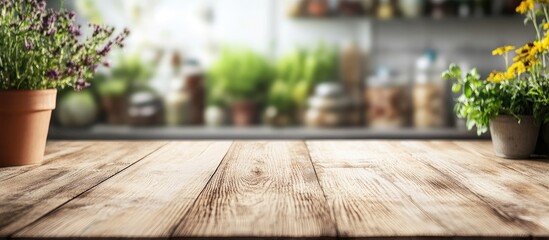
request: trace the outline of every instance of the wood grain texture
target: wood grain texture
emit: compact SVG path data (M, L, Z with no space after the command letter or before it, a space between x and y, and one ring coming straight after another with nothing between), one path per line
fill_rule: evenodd
M308 143L312 160L335 216L342 237L377 237L450 236L483 237L511 236L518 238L528 238L528 232L520 226L494 215L492 208L472 193L449 178L412 158L409 154L403 153L391 142L372 141L322 142L314 141Z
M449 147L457 151L465 151L482 158L488 159L522 174L528 177L540 185L548 189L549 192L549 183L548 179L549 171L549 160L547 159L540 158L516 160L511 160L499 158L495 156L491 141L455 141L453 142L448 142ZM454 146L460 147L456 149Z
M531 176L527 176L508 167L516 163L512 160L505 160L494 157L490 158L480 157L475 153L468 152L454 147L451 143L438 141L428 142L398 142L397 147L411 154L415 159L452 178L463 187L472 192L490 206L496 215L505 220L516 224L529 232L532 236L545 235L549 232L549 191L545 187L549 182L549 178L538 177L537 179L542 180L542 184L538 184Z
M123 172L111 178L95 188L60 208L34 224L17 233L15 237L31 238L38 237L63 238L82 237L90 238L113 237L167 238L180 221L216 170L231 145L231 141L227 142L178 142L170 143Z
M490 142L480 141L290 141L240 141L235 143L222 141L194 141L190 142L49 142L46 153L46 164L39 166L0 169L0 237L27 238L163 238L264 239L292 238L393 239L549 239L549 162L545 160L507 160L494 157Z
M162 146L165 143L151 142L145 144L138 142L75 142L73 143L57 143L49 144L44 164L40 166L22 167L23 171L18 175L2 179L0 190L0 237L5 237L12 234L85 191L116 174ZM7 171L11 169L0 169L0 175Z
M47 145L45 154L44 159L45 162L50 162L51 160L61 156L65 154L68 154L73 152L84 147L84 145L76 146L68 142L48 142ZM32 166L8 167L4 168L0 168L0 183L5 180L9 179L18 175L36 168L36 166L30 165Z
M304 237L311 238L332 237L336 236L335 224L332 220L305 146L304 142L237 142L233 146L212 179L198 199L196 203L183 220L175 232L174 237L208 237L212 238L223 237L283 238Z

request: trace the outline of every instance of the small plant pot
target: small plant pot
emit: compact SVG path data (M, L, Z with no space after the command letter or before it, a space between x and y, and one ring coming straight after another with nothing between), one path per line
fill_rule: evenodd
M273 127L286 127L290 125L291 123L291 118L292 116L288 113L279 111L276 107L271 107L267 108L263 116L263 119L266 124Z
M231 107L233 124L238 127L245 127L253 125L257 123L258 117L257 103L253 102L235 102L237 103L233 103Z
M226 109L223 108L218 106L208 106L205 111L204 114L204 119L206 126L213 127L218 127L224 125L226 121L228 115Z
M0 167L31 165L32 164L41 164L43 160L52 111L56 105L56 96L57 90L36 90L32 91L0 91L0 130Z
M540 128L540 124L531 116L521 116L520 124L514 117L508 116L499 116L490 121L490 129L495 152L496 156L509 159L520 159L529 158L531 154L533 154L535 150Z
M102 96L101 99L102 105L106 113L108 123L112 125L122 125L127 123L128 119L128 101L126 96Z

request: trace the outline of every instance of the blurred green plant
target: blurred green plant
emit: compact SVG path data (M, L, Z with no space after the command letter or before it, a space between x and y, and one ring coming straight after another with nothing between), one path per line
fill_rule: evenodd
M335 49L330 47L325 44L319 44L314 49L308 50L301 48L297 48L292 52L280 59L276 65L276 79L271 86L269 93L269 105L276 107L279 111L286 112L290 112L296 107L304 107L311 92L316 85L323 82L335 81L337 74L337 58Z
M143 63L138 55L133 55L129 56L123 56L119 58L116 65L111 69L109 74L97 74L94 81L97 83L97 90L101 96L122 96L140 90L149 90L148 83L152 76L154 69L147 64Z
M208 72L207 88L208 90L208 105L220 105L228 102L245 101L253 101L261 103L265 100L265 93L272 78L273 73L272 68L267 60L262 56L248 49L236 48L227 48L223 49L220 57Z

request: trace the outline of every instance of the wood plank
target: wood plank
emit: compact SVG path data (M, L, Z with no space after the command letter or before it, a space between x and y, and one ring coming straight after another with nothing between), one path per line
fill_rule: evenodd
M183 216L195 200L215 171L231 145L231 141L221 142L195 142L172 142L121 173L111 178L16 234L15 237L30 238L38 237L53 238L70 238L74 237L97 238L110 238L114 237L129 238L133 237L146 238L168 238Z
M549 191L544 187L538 184L529 177L517 172L498 162L499 160L484 158L461 149L455 149L447 143L435 141L429 142L398 142L399 148L411 154L415 159L452 178L463 187L468 189L481 199L492 207L493 211L503 219L518 224L534 236L542 235L546 236L549 232ZM544 186L548 184L549 178L545 178ZM509 159L509 164L513 163Z
M467 189L462 187L446 176L415 160L391 142L377 141L308 141L308 145L313 163L317 171L319 179L335 215L340 236L346 238L407 237L450 237L454 236L469 237L508 237L528 239L528 231L513 222L494 214L493 209Z
M80 145L78 146L70 145L70 142L53 141L47 143L44 159L45 163L56 157L63 155L69 154L79 150L85 146ZM10 167L0 168L0 183L3 181L18 175L36 168L37 167L32 165L30 166Z
M515 160L503 159L495 156L491 141L454 141L452 145L459 147L459 149L454 148L452 149L458 150L460 149L498 163L506 167L514 170L530 178L549 190L549 181L547 180L549 173L549 159L536 158L534 159L525 159Z
M32 166L29 170L1 182L0 195L0 237L5 237L14 233L87 190L116 174L162 146L165 143L157 142L75 142L61 147L68 151L61 150L57 151L48 150L45 163L40 166Z
M194 205L174 233L174 237L184 238L188 237L229 238L289 238L300 237L313 238L332 237L336 236L335 224L332 219L314 170L310 161L304 142L275 142L236 142L231 149L220 167Z

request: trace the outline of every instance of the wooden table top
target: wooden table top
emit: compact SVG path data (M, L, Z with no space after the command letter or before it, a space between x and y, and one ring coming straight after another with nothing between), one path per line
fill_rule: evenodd
M506 160L493 157L491 143L486 141L259 141L116 142L99 141L95 142L48 142L45 165L0 169L0 238L112 238L250 238L366 238L399 237L403 239L473 237L532 239L549 238L549 160Z

